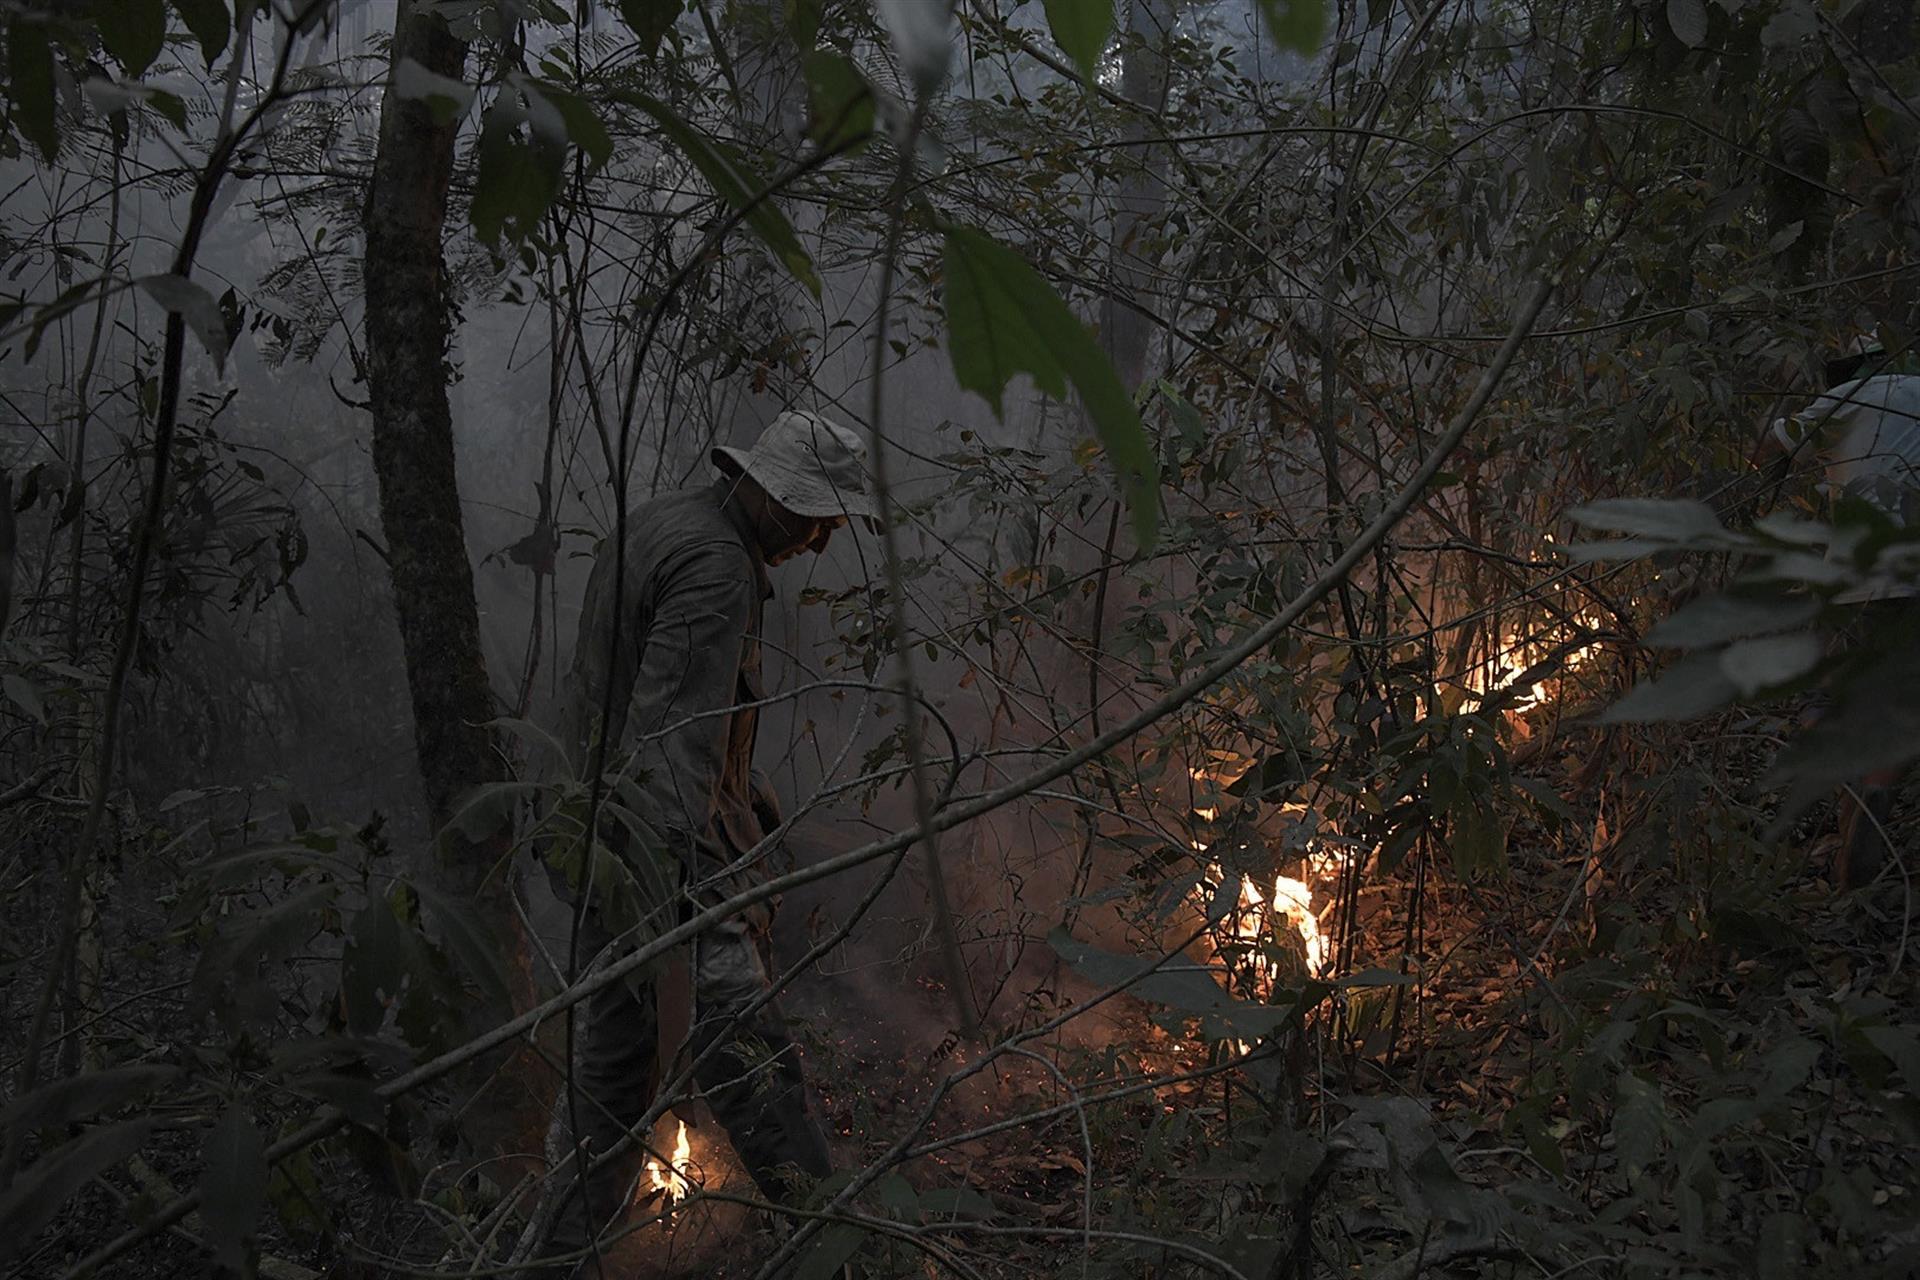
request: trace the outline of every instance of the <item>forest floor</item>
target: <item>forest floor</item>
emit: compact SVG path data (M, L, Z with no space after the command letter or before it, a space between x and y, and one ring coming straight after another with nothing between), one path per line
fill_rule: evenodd
M1908 938L1909 897L1895 876L1870 893L1836 894L1826 882L1826 805L1780 841L1701 823L1708 808L1727 821L1739 804L1703 801L1679 775L1579 784L1593 773L1569 750L1535 767L1574 812L1602 814L1602 822L1515 826L1507 878L1475 889L1434 868L1413 895L1405 878L1362 892L1353 968L1400 967L1404 944L1416 985L1344 992L1336 1022L1324 1006L1298 1055L1299 1096L1278 1105L1233 1070L1188 1079L1032 1125L961 1138L973 1129L1068 1100L1061 1079L1023 1059L975 1076L937 1107L923 1141L952 1141L879 1182L871 1197L920 1228L940 1244L982 1277L1076 1274L1088 1207L1096 1228L1206 1242L1253 1209L1279 1235L1293 1206L1249 1186L1245 1170L1314 1158L1282 1149L1295 1133L1301 1154L1339 1146L1339 1119L1358 1097L1416 1099L1469 1187L1557 1198L1554 1213L1583 1212L1651 1247L1687 1226L1670 1200L1688 1140L1723 1082L1751 1082L1734 1068L1771 1044L1815 1044L1793 1085L1801 1131L1712 1162L1718 1213L1757 1232L1773 1216L1849 1180L1864 1206L1911 1206L1911 1153L1858 1077L1832 1009L1920 1008ZM857 1017L815 1034L808 1051L843 1168L878 1158L970 1052L928 1021ZM765 1216L724 1197L753 1195L709 1115L687 1107L694 1177L709 1192L622 1243L610 1255L635 1280L749 1277L778 1242ZM1077 1022L1072 1040L1051 1042L1055 1060L1076 1079L1112 1083L1205 1070L1218 1052L1169 1032L1147 1006L1124 997ZM1316 1186L1312 1242L1322 1274L1374 1274L1415 1249L1386 1178L1358 1166ZM453 1200L430 1212L376 1192L347 1161L321 1161L343 1232L332 1275L382 1275L369 1258L405 1256L430 1265L441 1250L435 1219L461 1213ZM193 1174L199 1118L181 1117L147 1151L147 1186L99 1180L68 1208L40 1259L71 1257ZM115 991L157 988L163 993L116 1014L114 1035L187 1053L193 1015L176 990L180 950L143 942L116 957ZM1672 1167L1660 1174L1649 1151L1623 1157L1623 1077L1659 1101L1657 1148ZM203 1255L177 1235L144 1245L119 1274L155 1278L206 1274ZM1194 1274L1135 1241L1117 1274ZM150 901L117 927L143 939L164 938L163 904ZM312 1268L324 1252L275 1234L262 1241L268 1254ZM902 1246L872 1274L938 1274L924 1257ZM1903 809L1891 827L1902 848L1912 848L1920 816ZM1714 859L1745 858L1738 877L1717 875ZM902 993L901 1009L938 998L933 989ZM671 1115L654 1140L671 1141ZM1278 1180L1299 1189L1298 1169Z
M1912 1204L1910 1153L1837 1043L1832 1008L1920 1008L1906 924L1911 902L1896 874L1866 893L1840 894L1829 883L1831 806L1820 802L1792 832L1769 838L1756 812L1694 795L1695 778L1593 779L1591 760L1569 745L1534 767L1540 781L1562 790L1571 812L1600 813L1600 822L1515 826L1507 878L1475 889L1442 872L1425 876L1417 902L1404 879L1362 891L1354 968L1399 966L1406 939L1418 985L1347 992L1337 1024L1321 1013L1302 1056L1301 1127L1324 1144L1355 1097L1415 1098L1469 1186L1562 1199L1555 1209L1632 1222L1621 1247L1661 1249L1687 1227L1664 1178L1623 1166L1621 1076L1643 1083L1661 1103L1659 1147L1677 1167L1723 1081L1731 1097L1751 1082L1733 1066L1787 1041L1838 1048L1803 1061L1795 1107L1804 1129L1713 1162L1719 1215L1759 1232L1768 1218L1825 1193L1838 1169L1871 1206ZM1245 1209L1248 1191L1227 1159L1255 1091L1233 1071L1105 1105L1085 1132L1074 1115L964 1140L902 1167L906 1196L956 1217L1013 1229L1009 1235L942 1237L981 1276L1075 1275L1085 1208L1096 1206L1096 1228L1119 1218L1180 1224L1170 1237L1198 1241ZM851 1029L813 1050L844 1165L874 1160L967 1053L957 1042L903 1046L899 1032L883 1025ZM1368 1275L1406 1261L1410 1245L1384 1179L1346 1177L1318 1203L1313 1221L1322 1274ZM772 1237L729 1205L693 1211L625 1256L637 1277L750 1276ZM1206 1046L1168 1035L1144 1004L1124 998L1073 1039L1061 1058L1088 1068L1105 1051L1115 1076L1143 1070L1178 1076L1212 1062ZM933 1141L1017 1113L1057 1106L1068 1096L1056 1080L1019 1062L945 1102L925 1131ZM730 1193L744 1184L711 1137L697 1139L696 1161ZM1188 1274L1136 1247L1137 1262L1106 1274ZM1902 849L1914 848L1920 815L1904 808L1889 829ZM876 1274L940 1274L895 1254ZM1740 829L1702 828L1707 808ZM1429 1274L1493 1274L1462 1263Z

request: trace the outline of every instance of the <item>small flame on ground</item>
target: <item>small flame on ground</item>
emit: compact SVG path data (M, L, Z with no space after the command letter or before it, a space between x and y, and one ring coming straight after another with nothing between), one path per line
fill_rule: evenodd
M678 1132L670 1163L664 1167L656 1158L649 1158L646 1168L648 1187L655 1191L663 1192L669 1205L676 1204L688 1194L691 1188L689 1177L691 1153L687 1126L683 1119L678 1125Z

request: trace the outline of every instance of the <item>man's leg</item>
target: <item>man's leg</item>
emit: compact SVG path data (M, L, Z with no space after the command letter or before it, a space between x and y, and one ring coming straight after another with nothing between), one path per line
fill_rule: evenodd
M690 1049L696 1057L717 1041L725 1042L697 1073L704 1097L763 1194L774 1201L794 1200L794 1175L808 1181L826 1177L832 1166L825 1136L806 1086L797 1049L773 1001L736 1021L734 1017L767 991L770 979L747 923L731 919L700 935L696 941L694 969L695 1013Z
M589 1163L612 1148L645 1113L651 1101L656 1040L656 991L652 979L632 979L611 984L586 1000L587 1024L576 1050L574 1077L578 1095L570 1104L586 1140L586 1158ZM624 1209L631 1185L647 1157L631 1143L625 1152L587 1179L579 1178L577 1165L570 1165L557 1194L559 1210L540 1253L549 1256L580 1252ZM570 1263L542 1274L599 1278L590 1256L575 1269ZM562 1131L571 1132L567 1090L563 1087L556 1101ZM582 954L594 954L587 946L583 936Z

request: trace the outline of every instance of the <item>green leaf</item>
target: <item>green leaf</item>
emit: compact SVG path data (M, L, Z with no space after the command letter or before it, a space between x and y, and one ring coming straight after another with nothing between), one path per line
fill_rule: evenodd
M354 918L351 937L342 957L341 991L349 1030L358 1035L372 1035L384 1024L388 1008L401 994L410 959L407 937L386 896L375 894Z
M309 1151L297 1151L274 1166L267 1191L268 1199L283 1226L298 1242L313 1243L326 1233L330 1224L327 1208L329 1201L322 1188Z
M1702 0L1667 0L1666 13L1668 24L1675 37L1690 48L1699 48L1705 43L1708 33L1708 13Z
M168 311L180 315L213 357L217 368L223 369L230 342L226 319L214 298L198 284L175 273L142 277L138 283Z
M823 16L824 0L782 0L787 29L797 48L803 52L811 53L817 44L819 30Z
M38 147L47 162L54 160L58 146L58 133L56 123L53 57L46 27L16 16L9 19L7 27L8 59L8 93L11 104L11 118L22 134Z
M726 144L695 129L660 101L646 94L617 91L614 96L650 115L726 203L738 211L745 210L745 221L779 262L818 300L822 287L817 272L786 217L766 194L766 181Z
M1577 507L1568 513L1571 519L1590 528L1681 544L1690 544L1723 536L1725 532L1713 510L1704 503L1692 500L1623 498L1597 501Z
M683 0L618 0L618 8L622 19L634 34L643 52L650 57L655 56L664 38L684 10Z
M530 235L564 186L566 127L556 108L543 100L523 99L520 87L508 86L488 108L482 128L474 193L468 216L477 237L490 246L497 245L502 234L517 243Z
M71 1142L52 1149L15 1177L13 1185L0 1195L0 1262L6 1261L49 1224L62 1207L93 1178L132 1157L146 1141L154 1123L149 1116L94 1129Z
M563 119L567 136L589 160L588 171L593 172L603 167L612 156L613 142L607 129L586 99L548 82L540 82L538 92L551 103Z
M1616 1156L1623 1172L1629 1180L1635 1180L1653 1163L1665 1125L1665 1108L1660 1088L1628 1072L1619 1078L1617 1107L1612 1121Z
M1075 63L1088 84L1095 83L1100 59L1112 27L1113 7L1111 0L1045 0L1045 12L1055 41Z
M207 67L211 68L218 55L225 49L231 33L231 20L228 5L222 0L172 0L173 6L199 44Z
M201 1209L206 1241L218 1263L237 1272L246 1272L250 1243L266 1200L269 1179L264 1140L245 1109L236 1104L229 1106L208 1133L202 1148L203 1171L198 1185L203 1198Z
M95 6L94 13L102 44L108 52L120 62L127 76L138 77L151 65L164 46L167 25L165 0L108 0Z
M1270 36L1282 47L1310 57L1317 52L1325 33L1326 17L1324 0L1260 0L1260 9Z
M1205 970L1178 956L1160 965L1155 958L1113 954L1074 939L1063 927L1057 926L1048 934L1048 945L1082 977L1102 989L1124 987L1125 993L1184 1012L1201 1015L1211 1037L1245 1039L1268 1034L1293 1019L1293 1005L1268 1005L1236 1000Z
M806 55L802 65L807 88L809 118L808 138L823 149L831 149L872 132L875 120L875 97L870 86L849 58L834 50L817 50Z
M843 1268L860 1248L867 1235L859 1226L847 1223L835 1223L822 1230L803 1255L792 1264L794 1280L829 1280L841 1274Z
M148 88L145 94L147 104L171 123L180 131L184 133L187 129L187 116L185 104L178 96L160 89Z
M412 58L403 58L394 70L392 91L401 98L425 101L435 123L444 126L464 114L472 102L474 89L461 80L430 70Z
M492 934L474 911L423 884L414 886L429 914L437 934L479 989L483 999L502 1007L508 1002L507 973L501 957L507 951L504 942Z
M1901 1074L1910 1092L1920 1088L1920 1039L1911 1027L1869 1026L1862 1028L1861 1034L1872 1046L1889 1060Z
M1737 639L1783 631L1803 625L1819 613L1819 603L1806 599L1758 598L1718 595L1695 600L1655 625L1646 637L1646 643L1653 647L1694 648L1723 644Z
M138 1099L182 1074L177 1068L160 1065L141 1064L88 1072L58 1080L10 1102L0 1113L0 1129L23 1121L37 1128L61 1126L89 1119Z
M1143 552L1155 545L1158 522L1158 470L1153 451L1132 400L1094 338L1042 276L1016 254L976 229L951 225L945 235L945 296L951 361L960 386L979 393L1002 415L1004 386L1016 373L1027 372L1043 392L1062 399L1071 380L1117 473L1132 515L1136 541Z
M1779 636L1770 636L1737 641L1721 652L1720 668L1744 696L1751 696L1763 690L1783 685L1804 675L1819 663L1824 645L1817 635L1805 632Z
M1463 789L1449 808L1451 823L1448 835L1449 848L1457 871L1464 877L1482 873L1503 874L1507 867L1507 829L1495 807Z
M1601 723L1642 723L1686 720L1706 713L1731 702L1739 690L1722 668L1719 651L1708 651L1684 657L1651 682L1641 682L1597 717Z

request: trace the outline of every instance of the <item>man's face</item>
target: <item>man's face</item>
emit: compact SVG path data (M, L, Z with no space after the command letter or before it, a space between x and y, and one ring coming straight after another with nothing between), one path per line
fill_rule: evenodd
M777 566L805 552L819 553L826 548L834 531L844 525L845 517L804 517L788 511L774 503L770 503L781 545L768 548L765 557L768 566Z

